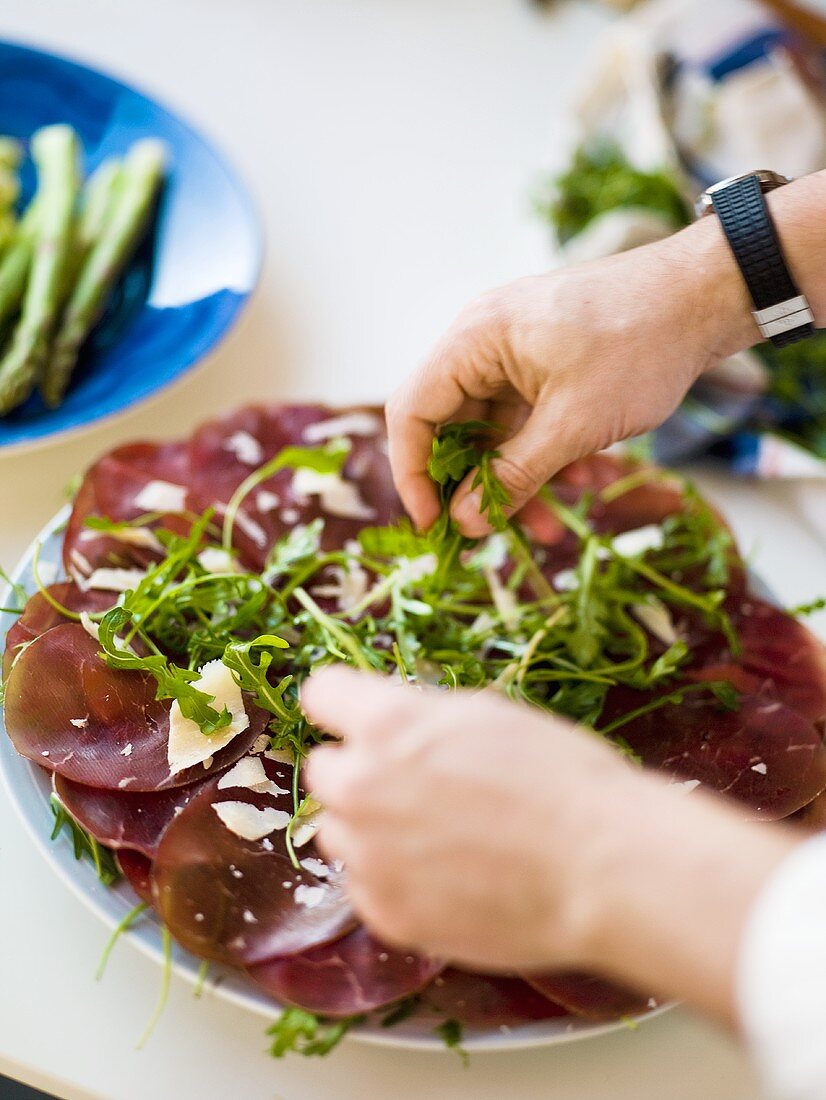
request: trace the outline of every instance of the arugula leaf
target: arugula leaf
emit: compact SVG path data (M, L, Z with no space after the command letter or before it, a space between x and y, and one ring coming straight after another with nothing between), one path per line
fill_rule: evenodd
M231 722L231 715L226 707L219 713L209 704L214 698L192 686L199 677L198 672L176 666L160 653L149 656L140 656L118 644L120 640L118 636L121 629L132 622L132 612L123 607L117 606L105 614L99 624L98 635L103 657L109 667L122 670L143 671L153 676L157 684L156 699L177 699L183 716L196 722L205 735L214 734Z
M275 1058L282 1058L288 1053L293 1052L308 1056L322 1056L328 1054L341 1040L350 1028L363 1021L364 1015L354 1016L338 1019L331 1019L316 1015L299 1008L293 1007L284 1010L279 1018L268 1028L266 1033L272 1040L269 1050L270 1055Z
M88 859L94 866L99 880L105 886L110 886L120 879L121 873L110 850L102 846L87 830L82 827L68 811L56 795L52 794L50 798L50 806L54 820L50 839L54 841L62 832L67 831L72 841L75 860Z
M648 172L638 169L630 163L616 142L604 140L580 146L566 171L546 185L546 194L536 201L537 212L553 226L560 242L565 243L584 229L599 215L618 208L638 207L662 215L675 230L688 225L693 216L675 180L665 172Z
M491 460L499 455L497 451L487 451L482 454L472 485L472 489L482 488L480 509L486 516L492 528L496 531L502 531L509 525L503 509L511 504L510 495L495 474L491 467Z
M463 1030L462 1024L457 1019L451 1018L444 1021L433 1029L435 1034L442 1040L447 1048L456 1051L466 1069L469 1064L469 1056L462 1046Z
M322 474L340 474L351 448L351 443L347 438L337 437L318 447L309 447L293 445L286 446L269 461L251 473L234 492L227 506L224 516L222 546L227 551L231 550L232 535L238 508L253 489L282 470L308 468Z

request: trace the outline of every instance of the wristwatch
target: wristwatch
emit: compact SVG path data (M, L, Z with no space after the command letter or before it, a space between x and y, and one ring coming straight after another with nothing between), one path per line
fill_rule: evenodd
M784 257L777 232L764 199L764 194L790 182L789 178L771 171L761 170L722 180L701 194L695 207L698 217L713 213L717 215L749 291L754 305L753 314L762 335L777 347L783 347L814 334L813 315L807 300L794 283Z

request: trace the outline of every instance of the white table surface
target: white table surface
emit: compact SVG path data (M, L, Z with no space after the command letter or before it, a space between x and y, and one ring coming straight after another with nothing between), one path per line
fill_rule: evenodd
M260 292L235 333L199 373L151 406L62 446L0 461L0 562L10 566L61 500L62 485L104 448L128 438L179 434L223 408L254 398L381 399L415 362L465 299L485 287L548 264L547 236L532 219L528 196L538 167L560 142L565 99L603 15L593 6L571 3L552 17L541 16L523 0L0 0L0 34L76 54L152 89L217 138L245 172L263 217L269 248ZM263 1020L207 994L198 1002L177 978L166 1013L144 1052L133 1049L158 992L159 970L124 941L101 985L92 978L106 932L52 875L7 804L0 799L0 1070L68 1098L294 1100L502 1100L753 1100L758 1089L736 1044L682 1010L631 1032L529 1053L475 1056L468 1070L452 1055L397 1052L348 1041L328 1060L272 1062L264 1053ZM824 589L824 548L807 529L789 490L737 485L706 476L705 483L725 506L746 546L759 545L758 563L783 598L796 602Z

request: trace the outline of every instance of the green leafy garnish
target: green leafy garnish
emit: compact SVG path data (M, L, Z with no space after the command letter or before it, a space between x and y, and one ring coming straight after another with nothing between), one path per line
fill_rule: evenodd
M453 1017L442 1022L434 1028L434 1032L444 1043L447 1048L457 1053L466 1068L469 1064L469 1057L467 1051L462 1047L463 1033L462 1024Z
M329 1019L295 1007L285 1009L277 1020L267 1030L266 1034L272 1040L269 1050L271 1057L281 1058L292 1051L307 1056L324 1056L336 1047L350 1028L363 1021L364 1016L353 1016L340 1019Z
M692 214L674 178L666 171L646 172L633 166L616 143L608 140L578 148L568 169L545 186L545 194L535 202L538 213L553 226L560 242L565 243L581 231L601 214L620 208L636 207L661 215L674 230L689 224Z
M75 860L88 859L93 865L99 880L105 886L110 886L120 879L121 874L111 851L99 844L97 840L74 819L56 795L50 796L50 806L54 819L51 840L55 840L65 830L71 838Z

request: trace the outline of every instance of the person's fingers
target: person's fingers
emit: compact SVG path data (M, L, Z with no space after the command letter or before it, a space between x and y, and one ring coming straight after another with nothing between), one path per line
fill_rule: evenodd
M406 509L419 529L426 530L437 520L440 509L438 492L427 471L436 432L441 425L454 420L483 419L487 403L487 393L474 393L460 381L464 375L472 377L475 369L463 340L460 336L441 345L424 365L401 385L386 405L390 462L396 487Z
M399 729L408 714L415 714L417 705L421 705L421 692L374 673L358 671L342 665L332 665L313 673L303 684L301 690L301 706L314 725L352 740L387 733L388 727Z
M499 457L493 460L491 469L509 495L509 505L504 509L508 516L518 512L559 469L594 449L587 436L572 431L570 418L565 417L563 410L542 404L535 408L517 433L498 447ZM455 493L451 507L451 515L464 535L476 538L491 533L491 527L481 508L483 487L472 488L476 475L476 470L470 472Z

